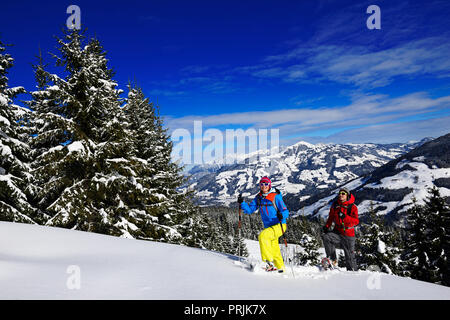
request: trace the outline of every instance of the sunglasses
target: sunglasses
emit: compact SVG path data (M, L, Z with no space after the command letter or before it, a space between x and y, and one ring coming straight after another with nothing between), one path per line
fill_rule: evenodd
M260 186L269 186L269 183L260 183Z
M345 192L340 192L339 195L347 195L347 193Z

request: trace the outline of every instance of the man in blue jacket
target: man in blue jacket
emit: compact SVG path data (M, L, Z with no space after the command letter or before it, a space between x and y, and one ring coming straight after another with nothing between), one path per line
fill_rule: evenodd
M282 196L275 190L271 190L271 181L268 177L264 177L259 181L260 191L250 204L245 203L240 195L238 198L238 202L244 213L251 214L258 209L261 216L264 227L258 237L261 253L262 260L266 262L266 271L276 271L283 272L285 268L278 241L279 237L286 231L286 220L289 216L289 212L282 199Z

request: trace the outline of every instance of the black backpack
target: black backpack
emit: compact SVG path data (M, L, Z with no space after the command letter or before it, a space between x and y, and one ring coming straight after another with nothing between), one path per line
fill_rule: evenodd
M347 215L352 216L350 215L353 205L354 205L353 203L348 205L347 207L339 205L337 202L337 200L336 199L333 203L333 207L336 208L342 207L347 209L346 212ZM354 226L349 228L344 228L344 230L353 229L355 230L355 237L356 235L357 229L357 225Z
M339 205L336 200L334 203L333 201L333 208L335 208L342 207L347 209L346 214L352 216L350 215L353 205L355 204L349 204L347 207Z

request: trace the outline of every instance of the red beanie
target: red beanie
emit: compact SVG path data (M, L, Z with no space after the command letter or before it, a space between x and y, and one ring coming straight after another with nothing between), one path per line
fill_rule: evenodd
M269 188L271 188L271 180L266 176L262 178L261 177L260 183L267 183L269 184Z

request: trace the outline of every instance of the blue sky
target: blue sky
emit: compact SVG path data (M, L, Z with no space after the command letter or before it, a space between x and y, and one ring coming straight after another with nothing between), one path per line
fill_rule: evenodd
M22 85L28 90L35 89L31 64L40 46L50 64L55 64L48 52L56 53L54 36L60 36L68 15L65 9L72 4L80 6L82 27L86 27L88 36L96 36L104 46L117 82L123 89L129 80L135 80L151 100L157 103L169 129L185 128L191 131L194 120L201 120L204 128L230 129L237 128L276 128L280 130L280 143L286 145L302 140L310 142L373 142L384 143L417 140L427 136L437 137L450 131L450 1L315 1L166 1L19 1L3 3L0 15L0 40L15 45L9 49L15 60L15 67L9 71L10 85ZM374 3L381 8L381 30L368 30L366 8Z

